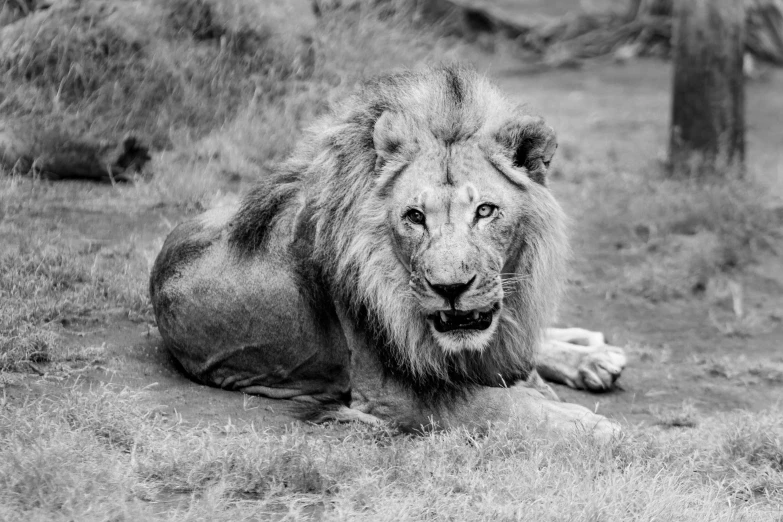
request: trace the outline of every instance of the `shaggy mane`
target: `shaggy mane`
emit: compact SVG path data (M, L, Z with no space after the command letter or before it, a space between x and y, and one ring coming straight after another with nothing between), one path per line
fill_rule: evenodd
M507 293L494 342L483 350L450 354L437 345L422 314L417 312L408 287L410 275L394 254L388 228L387 204L377 186L376 159L373 138L375 124L386 110L415 117L418 132L435 137L444 148L480 133L490 134L502 128L520 109L506 99L494 86L473 71L456 66L445 66L418 73L406 72L383 76L364 83L358 92L318 122L307 133L301 145L270 180L248 193L232 224L229 241L238 252L248 254L265 247L270 234L290 229L292 254L303 267L302 276L315 294L322 296L318 306L341 304L378 354L389 375L431 402L447 400L468 391L474 386L508 386L528 376L535 366L535 357L543 328L553 316L558 298L566 246L562 212L541 183L529 188L533 203L524 216L524 229L515 240L517 251L502 272L525 275L514 279L515 289Z

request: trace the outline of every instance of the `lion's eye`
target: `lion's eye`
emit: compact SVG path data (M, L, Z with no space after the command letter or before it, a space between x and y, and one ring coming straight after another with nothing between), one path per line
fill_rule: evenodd
M425 218L424 214L420 211L415 209L411 209L406 212L405 217L407 219L412 223L417 225L421 225L425 223Z
M495 211L496 207L494 205L486 204L482 204L477 208L476 213L477 218L486 218L491 216Z

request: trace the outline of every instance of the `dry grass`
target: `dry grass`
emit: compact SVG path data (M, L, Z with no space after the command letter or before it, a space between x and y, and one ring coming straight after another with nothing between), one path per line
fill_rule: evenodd
M325 12L317 27L307 36L309 55L312 59L306 81L280 81L278 87L282 94L270 97L268 88L259 88L241 102L233 116L205 131L190 126L171 133L172 149L154 157L152 171L159 173L148 189L158 201L190 208L205 208L222 199L226 191L235 192L246 182L255 180L290 152L299 135L303 123L311 120L351 89L361 78L403 66L415 66L433 54L431 40L394 18L381 20L377 9L364 6ZM287 55L281 55L278 61L285 61ZM389 53L388 49L398 49L397 53Z
M730 292L725 287L740 277L744 269L766 255L780 255L783 247L783 220L764 190L752 181L731 179L714 181L678 179L668 177L662 165L654 164L634 170L604 162L600 165L585 164L579 152L566 152L565 158L558 159L556 178L579 184L585 207L581 209L593 229L608 237L613 237L624 267L624 273L618 283L618 290L642 296L653 302L696 296L711 296ZM748 324L739 328L753 331L753 325Z
M616 198L612 207L617 214L605 213L606 222L618 223L620 214L629 226L624 236L629 239L630 255L638 254L645 258L639 266L629 265L626 288L655 301L703 294L714 279L734 276L765 253L774 253L780 238L781 225L772 210L766 207L760 189L751 184L731 181L712 184L670 180L652 177L640 183L620 188L613 194L609 190L607 196Z
M70 129L103 137L120 135L131 130L143 136L156 148L170 146L169 134L172 128L186 127L195 132L204 132L230 119L239 108L259 93L270 100L282 97L299 80L307 79L312 73L312 65L307 62L312 50L305 40L297 41L282 37L261 21L243 18L243 11L234 12L235 20L246 20L243 25L223 19L216 13L209 17L207 29L199 29L206 11L195 8L209 4L192 0L171 3L152 0L138 0L122 3L92 0L85 2L66 2L60 7L36 13L1 29L0 68L3 72L2 88L7 93L2 110L5 115L37 123L66 124Z
M773 504L783 499L783 484L780 473L783 465L783 426L778 410L757 416L733 415L687 431L634 430L626 437L601 446L585 434L565 438L547 433L542 427L519 424L494 428L479 437L463 431L409 438L358 426L336 430L330 426L305 431L295 428L283 433L260 432L252 426L195 427L172 422L146 407L143 394L123 390L70 388L54 398L4 404L0 414L0 516L5 520L125 520L130 518L173 520L234 520L241 518L400 520L475 520L494 519L541 520L652 520L774 520L779 514Z
M744 356L737 357L708 357L698 362L703 366L705 374L712 377L720 377L744 386L767 382L777 384L783 384L783 359L779 358L768 361L760 362Z
M0 230L5 248L0 255L0 371L25 368L29 362L53 362L73 358L74 354L63 350L58 341L58 330L64 327L77 328L104 322L112 318L122 318L138 321L151 320L151 315L146 288L146 280L152 252L132 237L122 238L121 244L111 243L106 239L87 236L70 228L56 209L69 199L75 203L69 208L76 214L98 204L103 205L104 213L94 211L86 217L99 223L116 214L118 205L114 205L112 196L94 200L96 195L78 185L70 187L71 191L80 192L81 198L71 199L68 193L54 185L12 177L1 180L0 205L5 218L0 221ZM85 199L85 206L74 202Z
M671 409L662 409L657 407L653 408L652 413L658 425L666 427L689 428L696 427L699 422L699 413L692 400L685 400L680 407Z

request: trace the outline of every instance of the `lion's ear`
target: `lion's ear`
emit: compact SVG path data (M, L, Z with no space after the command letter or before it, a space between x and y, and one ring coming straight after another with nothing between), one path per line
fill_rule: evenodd
M377 157L376 164L376 170L378 170L391 159L394 155L399 153L403 147L408 123L403 115L388 111L382 114L378 119L375 124L373 132L373 142Z
M498 142L508 153L514 167L526 169L528 175L535 183L545 184L548 167L557 147L556 135L553 129L546 124L541 117L523 116L506 124L495 134L495 138Z

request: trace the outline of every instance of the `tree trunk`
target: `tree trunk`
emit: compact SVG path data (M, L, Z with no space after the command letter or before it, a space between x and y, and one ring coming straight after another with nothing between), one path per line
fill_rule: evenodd
M738 0L675 0L674 57L674 70L671 133L670 146L670 166L674 175L695 177L724 176L730 173L743 174L745 148L743 54L744 44L744 17L743 2Z

